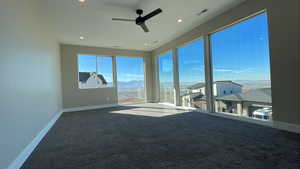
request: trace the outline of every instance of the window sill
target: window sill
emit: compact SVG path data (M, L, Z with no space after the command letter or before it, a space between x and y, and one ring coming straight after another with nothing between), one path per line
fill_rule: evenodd
M103 89L111 89L116 87L113 86L111 87L105 87L91 88L77 88L77 90L90 90Z
M220 112L216 112L212 113L206 113L214 116L220 117L236 120L252 123L261 125L269 127L272 127L273 125L273 121L271 120L263 120L257 119L246 117L240 116L236 114L232 114Z

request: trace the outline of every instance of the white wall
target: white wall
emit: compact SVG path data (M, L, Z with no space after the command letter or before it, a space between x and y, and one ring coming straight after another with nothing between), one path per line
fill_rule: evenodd
M220 96L229 95L231 94L241 93L241 91L242 91L240 86L236 85L232 84L234 83L226 82L218 82L214 84L213 92L214 90L214 96ZM224 91L226 92L224 95ZM231 92L232 90L232 93Z
M8 166L18 155L48 123L61 109L61 92L59 48L58 44L55 40L47 20L47 12L41 10L38 0L0 0L0 75L1 79L0 88L0 169L6 169Z

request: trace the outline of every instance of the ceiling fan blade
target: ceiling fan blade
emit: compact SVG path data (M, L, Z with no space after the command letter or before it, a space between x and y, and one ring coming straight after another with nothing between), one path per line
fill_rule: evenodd
M145 32L147 32L145 33L149 32L149 30L145 23L144 23L140 24L140 25L144 31Z
M112 18L113 21L122 21L135 22L135 19L131 19L117 18Z
M163 11L159 8L155 10L148 14L143 17L144 20L147 20L155 16L156 15L157 15Z

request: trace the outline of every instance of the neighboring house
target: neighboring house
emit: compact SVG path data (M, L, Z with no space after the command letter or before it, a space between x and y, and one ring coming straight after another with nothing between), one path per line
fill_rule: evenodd
M205 93L205 83L198 83L187 87L188 91L187 93L181 96L182 105L186 107L195 107L203 109L204 108L206 104ZM231 81L215 81L213 84L213 94L215 97L228 95L232 94L241 93L242 89L242 85L239 84Z
M104 75L98 74L98 76L96 72L79 72L79 88L94 88L105 87L107 84L107 82L103 76Z
M223 96L216 97L215 108L216 112L225 112L234 113L243 116L248 117L252 117L255 110L267 108L271 109L272 107L271 88L261 88L259 89L253 89L248 91L244 93L241 93Z
M215 112L225 112L237 114L241 116L249 117L253 117L253 112L257 111L258 112L262 112L268 114L268 119L272 117L272 105L271 92L271 88L267 88L253 89L246 92L242 93L242 85L236 83L231 81L216 81L213 85L213 93L215 100ZM205 83L197 83L197 84L187 87L187 93L181 96L182 106L187 107L194 107L205 112L206 108Z
M213 90L214 96L221 96L231 94L240 93L242 89L242 85L239 84L231 81L215 81L213 84ZM188 87L187 88L189 92L187 93L199 93L203 95L205 95L205 83L199 83L192 85Z

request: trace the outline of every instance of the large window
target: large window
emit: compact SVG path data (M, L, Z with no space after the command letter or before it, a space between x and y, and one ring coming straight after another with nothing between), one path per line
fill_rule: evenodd
M101 56L83 55L79 55L78 58L78 65L79 81L78 81L80 90L81 89L96 88L108 87L112 87L113 86L112 69L112 59L111 57Z
M180 95L181 105L185 107L194 107L199 109L202 111L206 111L206 107L205 86L205 79L204 56L204 40L198 40L178 49L178 55L179 73Z
M160 102L173 103L174 103L174 96L173 77L173 65L172 52L168 52L163 55L159 56L158 55L159 77L159 89L160 93L159 98L160 96Z
M116 61L117 65L118 90L118 102L121 103L131 103L144 102L145 100L145 96L144 75L144 62L143 58L131 57L117 57Z
M211 35L213 74L214 83L213 86L213 91L215 102L215 111L218 112L230 113L242 116L267 120L272 119L271 81L270 80L270 62L268 40L268 36L267 13L262 14L247 20Z

